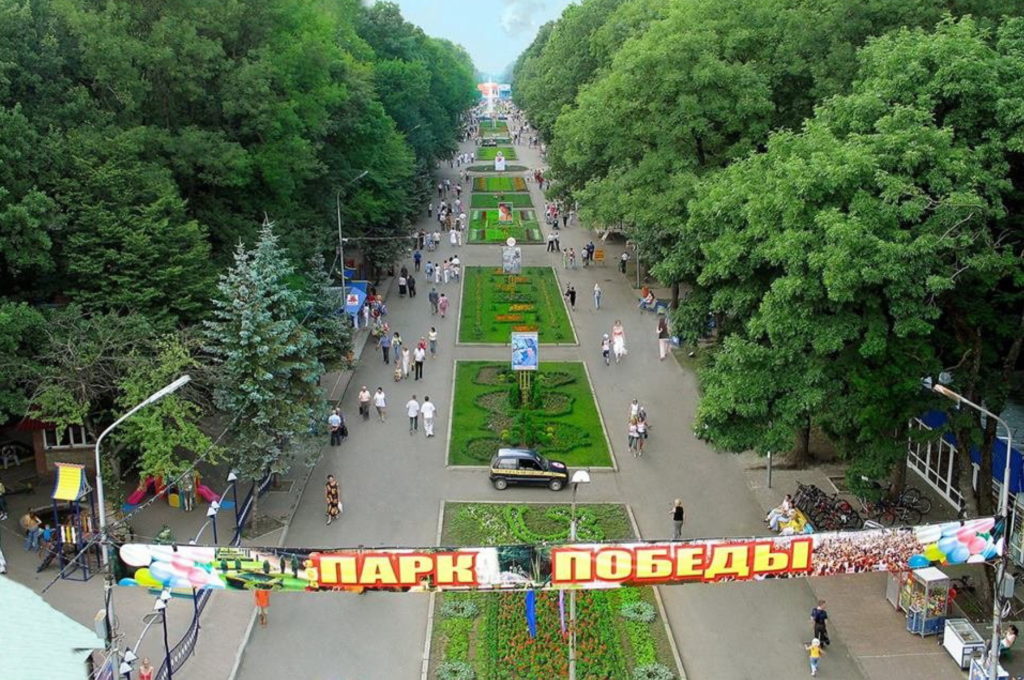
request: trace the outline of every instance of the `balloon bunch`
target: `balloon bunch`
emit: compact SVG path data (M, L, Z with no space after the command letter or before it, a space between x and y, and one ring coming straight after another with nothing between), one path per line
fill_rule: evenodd
M151 588L224 588L225 585L213 568L214 548L178 547L160 545L124 544L119 548L119 555L122 562L131 567L136 567L133 576L120 579L119 586L139 586Z
M915 529L916 538L923 547L922 552L911 556L908 561L908 566L913 569L923 568L936 564L954 564L986 562L1001 554L1002 538L993 537L994 518L982 518L962 522L951 522L943 524L920 526Z

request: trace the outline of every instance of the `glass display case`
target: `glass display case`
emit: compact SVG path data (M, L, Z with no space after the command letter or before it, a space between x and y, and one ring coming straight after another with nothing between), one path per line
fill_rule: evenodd
M922 636L935 635L942 631L948 611L949 585L949 577L937 568L931 567L910 572L899 593L899 608L907 613L907 630Z
M968 670L972 658L982 658L986 651L986 642L967 619L946 619L943 637L943 646L958 664L962 670Z

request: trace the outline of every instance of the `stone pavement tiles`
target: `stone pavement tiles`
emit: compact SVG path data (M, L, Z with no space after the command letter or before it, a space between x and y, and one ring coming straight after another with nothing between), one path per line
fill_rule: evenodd
M576 270L562 270L560 257L541 245L524 247L524 265L554 265L561 290L571 281L581 293L573 319L581 345L543 349L546 360L585 360L620 468L617 472L594 472L594 482L580 491L580 502L629 502L644 539L671 536L670 507L673 498L682 498L688 510L684 536L749 536L763 533L762 509L752 497L736 458L715 453L695 438L690 428L697 397L696 379L673 362L658 360L654 316L636 310L634 297L614 265L619 251L610 247L606 265ZM455 347L455 313L444 320L431 316L425 293L412 299L389 296L390 324L410 343L435 325L440 333L439 357L428 360L423 381L394 383L390 367L368 352L344 399L351 437L339 448L330 450L315 468L287 536L290 546L410 546L435 544L442 500L538 501L569 500L544 488L491 489L484 470L445 468L445 438L410 437L401 407L412 393L438 403L437 433L448 431L454 359L507 360L505 347ZM426 595L321 593L276 594L267 627L254 629L244 652L238 677L251 680L298 676L347 680L416 678L421 669L429 599ZM759 583L661 587L670 623L689 678L793 678L809 674L803 644L809 637L809 613L816 598L805 579ZM646 403L653 427L646 454L639 461L626 454L626 415L633 396ZM392 410L387 423L356 421L355 393L361 384L385 387ZM853 679L863 677L844 644L841 625L837 628L820 676ZM599 340L618 317L626 328L629 354L621 365L603 366ZM324 526L322 484L329 472L339 476L343 487L344 514L339 524ZM464 265L496 266L499 256L497 246L475 245L458 249ZM562 244L578 248L594 236L577 227L563 231ZM594 311L589 292L597 281L605 291L601 311ZM461 297L458 285L442 286L457 314ZM526 167L541 166L535 151L519 147ZM449 257L454 249L445 242L432 256ZM544 204L535 184L529 183L538 209ZM444 167L440 175L456 178L458 170Z

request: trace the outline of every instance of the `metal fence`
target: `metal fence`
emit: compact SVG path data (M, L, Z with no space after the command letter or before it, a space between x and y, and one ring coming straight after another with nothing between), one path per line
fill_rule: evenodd
M201 616L214 591L204 589L199 591L195 598L194 616L183 636L170 650L169 654L161 665L156 675L156 680L167 680L173 674L178 672L193 653L199 637ZM229 545L238 547L242 540L242 529L246 524L254 503L254 494L262 495L270 485L273 476L268 474L258 485L254 483L243 501L238 513L238 525Z

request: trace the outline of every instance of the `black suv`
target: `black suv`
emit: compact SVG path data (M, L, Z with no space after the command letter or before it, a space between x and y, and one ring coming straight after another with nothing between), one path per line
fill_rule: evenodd
M560 461L548 460L531 449L501 448L491 461L490 468L490 480L496 489L503 490L510 484L546 485L553 491L561 490L569 481L569 472L567 466Z

